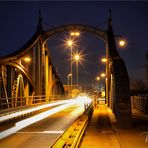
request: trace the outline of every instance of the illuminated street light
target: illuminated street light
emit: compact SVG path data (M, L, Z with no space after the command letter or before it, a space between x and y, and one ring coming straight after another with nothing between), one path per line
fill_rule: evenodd
M72 51L73 41L72 40L68 40L67 43L67 45L70 47L71 53L70 57L71 55L71 91L72 89L72 83L73 77L72 79L73 74L72 63Z
M30 62L32 60L28 57L25 57L24 60L26 62Z
M75 61L79 61L80 57L79 53L78 55L77 53L74 57Z
M125 47L126 42L124 41L126 40L120 40L119 43L120 48L121 47Z
M107 62L107 58L103 58L100 60L104 63Z
M96 77L96 79L98 82L98 90L100 87L99 88L100 83L99 85L100 81L99 83L100 80L100 77L98 77L100 76Z
M96 80L100 80L100 77L97 77Z
M68 40L67 44L70 48L73 44L73 41L72 40Z
M81 34L79 32L75 32L75 36L79 36Z
M80 32L71 32L70 35L73 36L80 36Z
M101 73L101 77L103 77L103 78L107 75L105 73Z
M79 54L75 54L74 57L75 62L76 60L76 69L77 81L77 90L78 88L78 63L80 59L80 55Z

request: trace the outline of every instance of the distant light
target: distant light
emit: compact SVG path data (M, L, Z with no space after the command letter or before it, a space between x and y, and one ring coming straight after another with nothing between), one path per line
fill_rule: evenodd
M79 32L75 32L75 35L78 36L81 34Z
M24 60L26 62L30 62L31 61L30 57L25 57Z
M101 77L105 77L107 75L105 73L101 73Z
M102 58L101 61L105 63L106 61L107 63L107 58Z
M95 78L98 80L100 80L100 77Z
M71 32L70 35L73 36L79 36L80 34L80 32Z
M71 32L70 35L73 36L76 34L73 32Z
M72 76L71 72L70 74L69 72L68 77Z

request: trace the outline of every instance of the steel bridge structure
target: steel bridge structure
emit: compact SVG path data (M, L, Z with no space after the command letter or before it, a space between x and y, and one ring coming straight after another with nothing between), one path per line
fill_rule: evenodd
M129 79L127 70L124 62L118 53L116 48L115 37L112 26L112 19L110 14L108 24L108 28L105 30L100 29L87 25L77 24L73 24L62 26L55 27L51 29L45 31L42 26L42 20L39 16L39 21L36 32L34 33L32 37L22 48L15 52L9 55L0 58L0 108L2 109L15 107L22 106L26 106L33 103L35 104L40 102L41 103L48 102L50 96L55 95L64 95L64 88L62 83L54 67L51 56L50 51L47 44L47 40L54 35L61 32L68 31L72 31L89 32L94 34L104 41L106 48L106 58L108 59L106 65L106 73L107 77L106 82L106 96L107 104L113 111L117 119L118 125L121 127L131 127L132 121L130 96ZM26 58L30 57L30 61L28 64ZM40 95L43 99L37 99Z

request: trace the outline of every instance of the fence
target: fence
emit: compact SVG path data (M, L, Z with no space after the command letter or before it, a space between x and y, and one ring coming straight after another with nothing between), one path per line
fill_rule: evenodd
M26 106L31 106L39 104L47 103L53 101L61 100L70 99L67 96L63 95L53 95L51 96L35 96L21 97L5 98L0 98L0 109L4 109L17 107Z
M146 114L148 114L148 96L140 96L136 95L138 96L131 96L131 99L132 107L145 113Z

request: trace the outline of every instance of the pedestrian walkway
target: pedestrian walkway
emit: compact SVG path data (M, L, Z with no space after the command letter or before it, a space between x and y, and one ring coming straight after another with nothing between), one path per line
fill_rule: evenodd
M143 120L142 120L134 116L134 124L138 122L145 121L138 125L139 124L133 125L135 126L131 129L125 130L117 129L116 126L116 120L111 110L104 105L98 105L100 106L96 109L94 109L94 112L91 120L88 126L80 147L83 148L148 148L148 126L147 122L148 120L147 116L140 116L144 118Z

